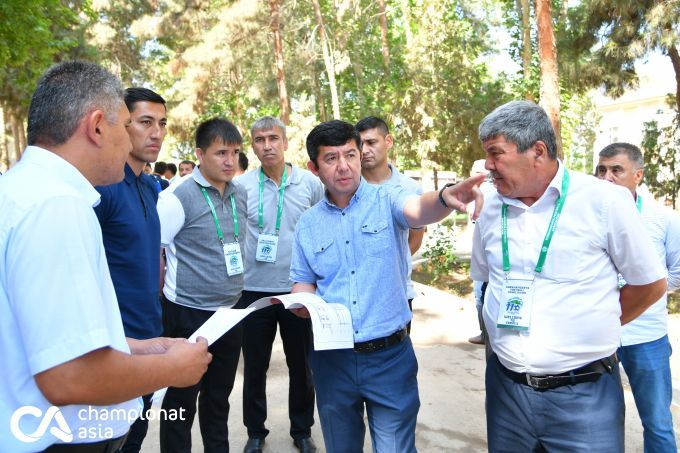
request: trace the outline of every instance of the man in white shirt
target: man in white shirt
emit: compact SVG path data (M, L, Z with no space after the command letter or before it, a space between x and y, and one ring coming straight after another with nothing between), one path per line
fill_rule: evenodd
M618 355L629 379L644 430L644 452L676 452L677 450L670 406L672 401L672 385L670 363L671 348L667 334L667 297L665 293L661 298L636 319L622 328L621 339ZM680 287L680 215L657 204L651 196L643 196L637 189L643 177L643 155L638 147L628 143L613 143L600 150L596 173L597 177L627 188L632 195L636 206L642 217L643 223L654 245L654 251L667 272L668 288L672 290Z
M488 444L490 452L545 451L624 451L624 403L616 356L621 326L638 316L663 295L666 289L666 273L655 256L649 238L638 233L643 227L625 190L592 177L568 171L558 159L555 135L546 111L529 101L514 101L497 108L481 122L479 136L487 155L486 168L491 174L498 193L487 200L474 232L471 272L473 280L488 281L483 312L493 354L488 360L486 374L486 403ZM621 273L628 283L619 293L617 272Z
M38 451L59 452L116 451L122 444L131 424L141 412L140 396L170 385L180 386L193 385L203 375L211 358L204 339L195 344L164 338L141 340L126 339L102 241L102 234L93 208L99 201L99 195L93 186L117 183L123 179L125 162L132 145L125 128L130 120L120 81L104 69L92 63L64 62L49 69L40 79L29 108L27 139L29 145L20 161L0 182L0 365L0 452Z

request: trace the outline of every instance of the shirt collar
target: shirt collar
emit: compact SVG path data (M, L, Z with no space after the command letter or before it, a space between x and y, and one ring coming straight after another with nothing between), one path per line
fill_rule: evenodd
M290 174L287 174L286 181L286 186L294 184L299 184L301 181L301 173L295 166L288 162L284 164L291 167ZM257 170L257 177L259 181L260 172L263 170L261 165ZM264 178L265 176L265 181L271 179L265 173Z
M201 186L207 188L212 188L217 191L205 178L200 171L199 166L195 166L191 175L194 180ZM223 198L228 196L235 192L235 185L237 184L233 179L227 183L224 191Z
M132 184L136 181L135 180L139 178L143 172L138 176L136 175L127 162L125 164L125 174L124 181L128 184Z
M544 192L532 206L536 206L539 205L548 199L554 201L561 196L562 184L564 173L566 170L562 162L558 158L558 168L556 173ZM527 206L521 201L519 199L506 197L498 193L501 202L513 206L520 207L527 210Z
M360 183L358 187L347 206L343 210L348 208L360 200L363 194L368 183L367 183L363 177L360 177ZM324 196L323 200L326 204L326 206L332 208L336 209L340 209L332 202L328 198L328 194L327 189L324 193Z
M34 165L44 167L48 167L45 171L51 173L76 190L88 203L94 207L98 205L100 201L100 195L85 177L77 168L57 154L46 149L36 146L28 146L24 152L21 160Z

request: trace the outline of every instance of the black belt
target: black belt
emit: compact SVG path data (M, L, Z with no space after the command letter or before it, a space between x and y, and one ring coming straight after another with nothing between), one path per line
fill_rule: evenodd
M118 451L123 445L127 437L127 433L125 435L115 438L92 443L76 443L54 444L43 451L43 453L113 453Z
M380 351L400 343L408 336L406 327L388 336L354 344L354 352L367 353Z
M611 374L618 363L618 359L615 353L610 356L593 362L577 369L556 375L551 375L539 376L511 371L499 363L504 374L516 382L533 388L537 390L546 390L568 385L573 385L586 382L596 382L604 372Z

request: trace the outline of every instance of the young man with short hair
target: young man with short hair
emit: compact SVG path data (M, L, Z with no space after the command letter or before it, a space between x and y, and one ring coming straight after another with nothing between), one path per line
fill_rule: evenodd
M126 337L141 340L159 336L162 332L161 306L159 301L160 257L158 250L160 246L160 225L156 207L158 195L154 179L141 171L147 162L156 160L166 134L166 108L164 98L147 88L127 88L125 92L125 102L130 114L130 122L126 127L132 146L125 165L125 178L117 184L95 187L101 196L101 201L94 209L100 223L107 260L119 306ZM139 452L148 427L147 412L151 406L151 393L143 397L144 407L142 415L132 426L121 452L126 453Z
M339 120L318 124L307 136L308 168L320 178L326 190L324 199L301 215L296 228L290 274L294 292L313 292L329 303L341 303L349 310L354 331L354 349L310 351L310 361L326 450L330 452L354 452L363 450L365 427L363 419L366 409L374 452L415 452L415 429L419 405L416 358L406 327L412 316L408 307L405 280L409 251L400 242L404 231L440 220L455 209L464 210L466 203L476 199L476 215L481 207L481 194L477 187L483 176L472 178L453 187L448 186L437 192L429 192L417 197L400 186L372 185L361 178L361 138L353 125ZM307 309L293 309L298 316L309 317Z
M167 336L187 338L220 307L233 307L239 300L243 287L243 245L246 240L247 196L245 189L232 180L238 165L238 156L242 146L241 135L232 123L222 118L214 118L200 124L196 131L196 154L200 164L188 179L171 191L165 191L159 196L158 209L161 225L161 246L165 248L167 259L167 269L163 291L164 307L164 331ZM204 452L224 452L229 450L228 429L229 396L233 386L241 348L241 325L233 328L210 346L209 350L213 355L213 361L199 384L188 388L169 388L163 402L163 409L183 409L188 416L183 420L161 420L161 452L191 452L191 428L196 411L196 399L198 395L198 409Z

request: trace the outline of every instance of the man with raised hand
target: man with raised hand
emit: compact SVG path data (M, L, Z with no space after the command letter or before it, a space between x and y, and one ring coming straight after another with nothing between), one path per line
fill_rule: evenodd
M300 169L285 161L285 152L288 146L285 126L278 118L264 117L255 122L251 128L252 149L262 165L244 175L238 180L248 191L248 238L245 256L244 291L239 305L244 308L261 298L290 292L292 285L289 279L290 264L295 226L300 216L323 197L323 189L319 180L307 170ZM265 437L270 432L264 427L267 416L266 377L277 327L280 332L289 373L288 410L290 422L290 433L296 447L303 453L316 451L311 435L311 427L314 421L314 390L307 357L311 339L310 321L296 316L279 304L253 312L243 322L244 385L243 390L243 416L249 439L243 453L261 453Z
M416 358L406 327L412 316L408 306L405 279L410 251L400 243L405 231L441 220L455 209L463 211L466 203L476 199L476 215L481 207L481 194L477 187L484 175L418 197L400 186L370 185L361 176L361 139L354 125L338 120L318 124L308 135L306 145L309 158L308 167L325 185L325 198L300 216L295 233L290 278L294 283L292 291L315 293L329 303L343 304L350 312L354 335L354 349L310 351L310 361L326 450L333 453L362 451L365 431L364 409L367 413L374 452L415 453L415 429L419 405ZM310 316L306 309L297 309L293 312L302 317Z
M0 180L0 362L0 452L45 451L52 452L115 451L122 445L130 425L141 412L140 396L164 387L193 385L203 375L210 360L206 342L202 339L196 344L170 339L126 340L116 296L109 272L99 224L92 208L99 203L100 196L93 187L118 183L124 176L124 166L132 147L126 128L130 120L120 81L103 68L87 62L64 62L50 68L41 78L31 100L28 118L27 147L20 162ZM42 425L51 414L52 428Z
M485 167L491 174L497 193L486 198L484 210L475 225L471 264L471 279L488 282L482 311L492 351L486 367L486 407L489 452L546 451L624 451L624 402L616 352L619 342L621 324L629 323L664 294L666 287L665 271L654 254L649 238L639 234L643 227L627 192L623 189L590 176L568 171L558 159L555 134L548 116L542 108L529 101L514 101L501 106L485 117L479 126L479 136L487 156ZM618 291L617 270L629 283Z
M621 333L621 343L617 352L630 383L643 427L644 452L677 452L672 415L670 407L672 402L672 383L670 365L671 346L667 334L667 298L666 293L637 318L623 327ZM680 216L671 210L661 206L650 196L642 195L637 189L644 175L644 164L642 154L638 147L628 143L613 143L601 149L595 176L628 189L642 217L643 224L653 243L655 252L667 272L669 291L680 287Z
M221 118L213 118L200 124L195 132L196 154L200 164L189 177L173 190L164 191L159 195L158 210L161 226L161 246L165 248L167 263L163 291L164 334L168 336L188 338L221 307L233 307L239 300L243 287L243 244L246 240L247 196L245 189L233 180L238 164L238 156L242 146L242 136L231 122ZM213 359L205 375L197 385L186 388L169 388L163 401L163 409L182 410L187 416L183 419L161 419L160 434L162 452L192 452L191 429L195 415L198 396L198 411L204 452L229 452L228 431L229 396L233 387L240 354L242 329L239 323L209 347Z
M388 160L388 153L393 145L393 138L389 131L387 124L381 119L374 116L362 118L355 126L360 134L362 142L362 177L370 184L385 184L393 186L401 186L417 195L422 194L422 189L417 182L399 172ZM421 246L425 231L423 227L403 232L402 244L409 249L410 254L408 258L408 272L405 276L409 309L412 309L412 301L417 295L411 281L412 261L411 256L415 254ZM409 322L406 329L410 334L411 323Z

